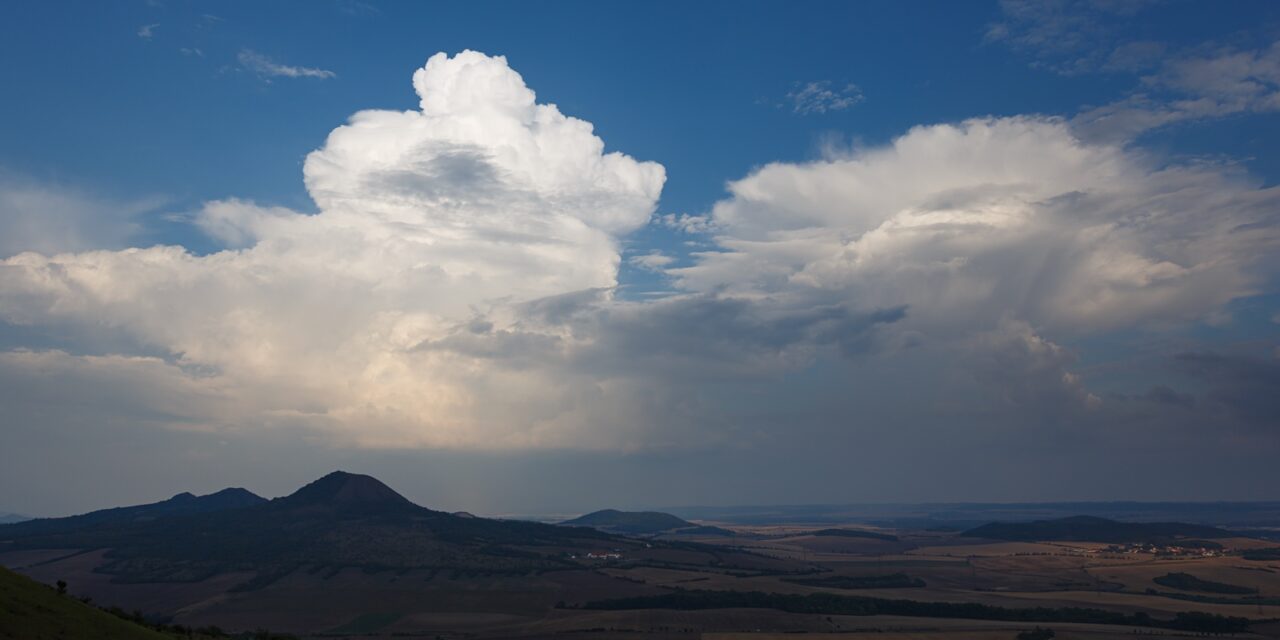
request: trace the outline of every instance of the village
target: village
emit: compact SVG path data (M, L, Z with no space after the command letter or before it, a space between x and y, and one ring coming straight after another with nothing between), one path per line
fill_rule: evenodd
M1086 552L1092 555L1109 554L1117 554L1130 555L1144 554L1153 555L1158 558L1211 558L1229 555L1232 550L1217 543L1204 541L1195 541L1182 544L1159 545L1152 543L1137 543L1115 544L1099 549L1091 549Z
M604 552L596 551L589 551L580 555L575 553L568 556L571 559L580 559L603 561L615 561L623 559L623 554L618 550Z

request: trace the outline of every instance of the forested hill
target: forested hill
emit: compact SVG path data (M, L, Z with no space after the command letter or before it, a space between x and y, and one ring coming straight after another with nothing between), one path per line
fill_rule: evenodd
M668 513L647 511L637 512L629 512L609 509L590 513L562 523L563 525L592 527L627 533L639 534L656 533L673 530L693 528L698 526Z
M0 526L0 540L9 549L110 549L106 563L96 569L122 582L166 582L197 581L227 571L254 570L262 583L302 566L351 566L399 569L427 568L520 573L570 566L565 557L577 552L626 546L624 539L589 528L459 516L418 506L373 477L336 471L309 484L290 495L241 508L141 518L103 518L79 521L73 526L32 528L24 524Z

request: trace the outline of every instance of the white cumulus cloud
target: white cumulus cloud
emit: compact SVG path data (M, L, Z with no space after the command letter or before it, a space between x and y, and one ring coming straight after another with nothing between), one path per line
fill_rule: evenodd
M1018 117L914 128L888 146L808 164L771 164L730 185L731 197L714 205L718 250L703 253L695 266L671 270L682 286L697 291L725 290L743 295L785 295L841 301L867 308L907 307L912 323L941 331L987 330L1008 315L1038 328L1077 334L1154 323L1198 320L1231 299L1256 292L1273 268L1280 192L1218 167L1157 166L1140 154L1118 146L1080 142L1060 120Z

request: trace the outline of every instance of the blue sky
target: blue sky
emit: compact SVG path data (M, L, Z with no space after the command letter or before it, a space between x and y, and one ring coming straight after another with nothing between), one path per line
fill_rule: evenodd
M507 57L543 99L592 122L607 145L641 159L660 160L669 170L660 205L662 212L701 213L724 195L723 184L766 162L812 160L828 144L881 145L915 125L955 121L975 116L1037 113L1070 117L1086 106L1109 103L1132 90L1137 74L1116 72L1064 76L1035 66L1035 56L984 38L1003 13L995 3L813 2L798 10L778 3L746 2L679 4L513 3L500 9L464 3L163 3L16 3L5 8L2 50L6 60L0 79L20 99L0 104L7 129L0 162L7 170L124 199L159 195L171 211L231 195L305 210L312 207L300 177L301 158L321 144L328 131L361 108L409 109L417 100L405 80L432 52L471 49ZM1256 47L1280 27L1280 12L1267 2L1239 2L1229 12L1179 1L1113 26L1119 39L1168 41L1171 47L1194 48L1210 41ZM1274 140L1258 131L1262 118L1228 118L1154 133L1143 144L1170 155L1228 155L1271 184L1280 170ZM799 115L787 96L809 82L857 85L863 100L845 109ZM332 80L262 78L237 60L248 49L280 63L332 70ZM181 228L162 226L153 239L200 243ZM669 237L643 237L640 242L671 246ZM152 24L150 38L137 33Z
M835 453L795 446L794 459L820 459L801 479L768 493L771 501L1178 497L1191 489L1152 469L1209 451L1201 497L1245 496L1275 450L1280 271L1274 261L1280 164L1280 7L1271 2L834 2L616 3L153 2L17 2L0 7L0 228L7 279L0 277L0 375L25 382L1 442L33 464L72 463L90 454L62 444L88 428L119 432L193 468L202 487L230 484L211 449L274 446L288 462L272 471L237 468L243 479L274 490L343 460L391 470L424 500L480 510L512 509L512 500L475 478L466 496L433 490L406 470L405 455L546 478L545 490L523 499L552 509L597 506L605 493L632 504L674 504L670 494L631 488L647 471L707 484L700 503L751 501L732 481L801 434L841 452L880 447L862 476ZM419 112L412 76L438 51L448 56L429 74L444 86L491 74L592 125L605 150L631 158L608 168L580 137L561 141L599 176L573 183L573 169L526 183L502 177L559 165L560 155L507 159L506 120L479 121L480 133L424 140L422 154L388 168L386 141L325 139L362 109L394 131L392 112ZM944 490L908 481L881 494L830 488L885 473L884 459L939 466L955 445L1007 462L1010 475L1039 460L1055 471L1018 492L996 471ZM94 464L138 469L134 478L87 496L65 485L36 496L0 492L0 506L40 513L147 496L152 477L177 474L118 453ZM1047 461L1056 446L1079 452L1070 460L1123 473L1126 451L1158 437L1169 449L1137 463L1156 479L1123 495L1071 484L1070 466ZM593 494L554 470L583 456L618 461L625 474ZM280 372L332 351L337 374L299 382ZM390 242L386 228L422 234L422 255ZM511 106L477 88L453 97L472 105ZM445 372L433 349L472 376L462 383ZM476 278L468 284L431 281L430 269ZM152 396L155 380L176 381L169 400ZM343 261L347 273L306 271L324 262ZM534 239L516 248L504 233L517 229ZM56 287L45 274L85 271ZM328 398L370 383L345 404ZM331 316L332 327L289 330ZM463 68L462 50L487 54ZM152 252L135 264L126 247Z

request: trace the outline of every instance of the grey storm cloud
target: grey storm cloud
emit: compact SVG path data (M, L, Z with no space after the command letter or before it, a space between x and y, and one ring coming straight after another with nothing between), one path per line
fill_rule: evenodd
M1227 354L1212 352L1189 352L1175 355L1174 369L1206 384L1205 400L1210 409L1225 411L1237 419L1266 428L1274 428L1280 411L1280 354L1254 355Z

